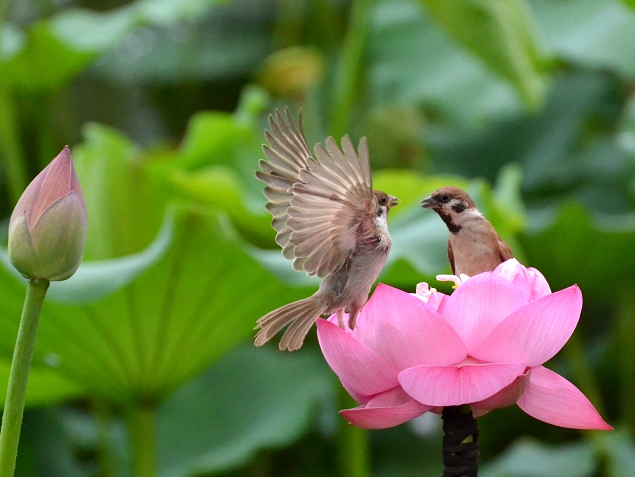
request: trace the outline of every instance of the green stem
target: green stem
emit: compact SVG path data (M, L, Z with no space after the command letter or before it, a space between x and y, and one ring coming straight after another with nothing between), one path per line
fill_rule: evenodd
M116 464L116 459L111 432L112 425L114 420L110 409L104 401L96 397L92 402L92 408L95 418L98 443L98 450L97 459L101 477L117 477Z
M339 443L338 448L339 453L340 475L347 477L370 477L369 452L369 436L366 430L348 424L344 419L340 419L340 423L338 439ZM358 405L341 386L338 386L339 392L339 408L344 409L354 407Z
M9 380L0 433L0 477L12 477L14 473L26 394L29 374L41 311L42 307L49 284L47 280L29 279L27 286L27 291L15 346Z
M15 205L28 184L23 151L19 139L19 129L12 97L11 93L6 86L0 86L0 156L2 156L6 173L10 199Z
M155 451L155 407L152 405L145 405L141 404L130 411L128 415L128 429L132 453L133 477L154 477L156 456Z
M354 0L351 8L349 24L344 41L342 54L340 55L335 77L335 81L330 114L331 119L330 128L331 134L338 139L347 133L350 123L351 117L357 94L360 90L364 48L368 32L373 0Z

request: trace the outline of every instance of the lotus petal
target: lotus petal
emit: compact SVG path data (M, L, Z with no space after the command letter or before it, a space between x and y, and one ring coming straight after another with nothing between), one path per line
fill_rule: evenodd
M520 290L506 279L489 273L484 273L472 277L459 287L444 303L441 312L442 317L452 326L463 340L467 348L468 354L472 355L472 351L487 337L494 328L512 313L526 304L525 300Z
M396 426L406 422L419 416L430 410L430 406L423 405L406 394L400 386L377 395L364 406L340 411L340 414L352 424L358 427L369 429L382 429Z
M357 394L366 395L374 395L392 388L398 385L397 377L399 370L379 356L367 346L356 339L338 326L326 320L318 319L317 324L319 343L326 360L329 365L342 381Z
M525 365L513 363L485 363L483 364L468 364L453 366L417 366L402 371L399 375L399 381L405 392L421 403L432 406L449 406L466 404L483 400L492 396L510 384L525 371Z
M518 402L518 406L526 413L537 419L557 426L578 429L612 430L613 428L604 421L589 400L574 385L558 374L541 366L532 369L531 377L528 386Z
M380 284L365 306L363 312L363 320L360 319L354 335L386 360L401 370L409 367L423 364L430 365L445 365L460 362L467 356L465 345L455 331L441 318L436 310L410 294L386 285Z
M513 362L524 363L529 366L541 365L555 355L565 344L573 332L579 319L582 305L582 294L576 285L531 302L511 315L498 326L471 354L475 358L490 362Z

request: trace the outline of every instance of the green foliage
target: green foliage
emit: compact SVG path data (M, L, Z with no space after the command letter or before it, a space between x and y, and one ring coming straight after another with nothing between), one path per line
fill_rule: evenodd
M89 124L84 127L85 142L74 151L75 166L84 191L89 223L85 259L100 259L118 257L138 252L144 248L156 235L165 216L166 198L158 183L150 178L138 147L118 132L98 124Z
M421 0L435 19L457 40L486 62L490 68L514 84L526 103L533 108L538 108L544 99L545 89L545 79L541 71L543 67L541 54L538 50L535 37L535 28L531 12L524 0L471 0L467 1L445 0Z
M282 447L290 444L306 431L312 423L311 413L331 396L335 383L321 355L315 352L285 356L272 349L256 349L249 346L240 348L225 357L198 378L185 386L167 400L158 412L158 448L160 475L164 477L181 477L234 468L253 456L260 447Z
M21 89L30 90L50 89L61 86L83 70L99 55L103 55L117 47L125 36L141 25L152 25L159 26L172 25L178 21L191 21L199 19L215 4L221 0L199 0L184 2L171 2L163 0L147 0L137 2L106 12L97 12L84 9L73 9L62 11L47 19L36 22L25 31L21 31L11 26L3 36L0 61L4 71L0 83Z
M608 216L590 217L588 212L578 204L570 203L565 205L547 222L543 220L541 225L523 235L521 240L532 263L548 277L554 289L563 288L566 283L571 281L572 270L575 270L575 280L587 298L600 299L605 295L606 277L610 276L621 277L630 283L629 277L635 266L634 257L630 252L635 246L635 217L631 214ZM580 266L580 257L585 257L584 266ZM595 253L599 249L603 253Z
M256 349L250 345L243 345L229 353L196 378L189 382L162 403L157 412L158 475L165 477L200 475L237 468L250 459L263 447L285 447L294 442L315 423L314 411L327 405L333 397L335 382L320 353L314 349L301 354L284 355L273 349ZM100 424L87 413L67 408L33 411L25 417L23 446L29 448L29 458L18 461L18 468L32 467L31 475L39 475L40 471L79 477L92 475L75 461L70 452L82 452L99 447ZM115 418L106 431L111 439L120 442L113 449L115 456L113 470L119 476L129 475L125 463L127 456L121 434L121 423ZM289 404L280 407L281 401Z
M591 476L595 470L595 463L587 445L580 443L564 445L555 448L530 440L518 440L509 449L494 462L485 468L482 474L487 477L510 477L514 476L533 477L562 477L566 476L579 477Z
M615 477L625 477L631 474L635 461L635 446L632 439L628 434L619 430L614 433L598 435L594 442L582 442L562 444L556 447L539 443L533 439L520 439L513 444L501 455L483 469L482 476L487 477L550 477L573 476L583 477L597 475L599 465L605 465L608 469L607 475ZM603 453L606 457L606 462L601 464L600 457Z
M379 105L394 103L401 104L426 104L439 119L470 126L478 125L491 116L505 116L518 111L521 107L512 88L470 55L450 41L447 35L426 13L425 9L418 7L414 2L405 0L379 1L373 16L372 32L369 36L368 72L369 92L374 104Z
M601 436L598 440L600 447L607 455L608 465L608 471L610 475L618 477L630 475L635 464L635 443L633 437L626 432L619 430L613 434L605 436Z
M541 30L550 48L560 59L595 68L605 68L631 81L635 75L635 66L631 60L632 56L635 51L635 39L631 33L635 27L635 15L625 7L624 3L616 0L594 0L582 2L571 1L555 2L547 0L535 0L532 5L541 25ZM586 34L579 34L582 30Z
M31 369L26 399L26 406L42 406L55 404L79 397L85 394L85 390L77 383L61 376L55 369L55 359L51 356L46 356L44 360L38 363ZM7 385L11 363L10 356L5 356L0 363L0 377L2 384L0 390L2 396L6 396Z

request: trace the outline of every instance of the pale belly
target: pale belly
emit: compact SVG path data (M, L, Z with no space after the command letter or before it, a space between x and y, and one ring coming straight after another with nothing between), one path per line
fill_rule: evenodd
M324 280L320 288L324 295L329 297L329 303L331 312L343 307L349 307L353 305L362 306L367 300L371 288L379 275L387 260L389 249L381 248L379 249L367 250L358 252L353 259L348 269L342 269Z

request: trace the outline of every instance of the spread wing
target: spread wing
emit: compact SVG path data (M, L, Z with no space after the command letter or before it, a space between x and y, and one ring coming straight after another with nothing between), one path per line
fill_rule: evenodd
M301 110L298 116L298 126L293 122L289 110L285 108L286 122L277 109L275 115L269 115L269 125L270 131L264 131L270 146L263 145L263 151L270 161L259 160L260 171L256 171L256 177L267 184L264 193L268 201L266 207L273 216L272 225L277 232L276 241L282 248L284 256L289 259L294 259L293 248L289 243L291 230L287 224L288 217L287 213L292 195L290 189L295 183L300 181L300 171L307 168L307 162L315 162L312 157L303 132Z
M366 138L361 139L356 153L349 137L345 136L342 140L342 151L330 136L326 141L326 149L319 143L314 149L317 161L308 162L308 168L300 171L300 181L293 185L287 224L292 231L288 242L293 246L294 266L296 270L304 270L310 275L316 274L322 278L331 274L340 268L350 257L355 250L359 240L363 241L377 233L373 218L379 206L373 194Z
M272 225L277 232L276 241L281 247L285 257L293 260L294 269L306 271L310 275L317 275L322 278L331 274L342 266L355 250L358 238L365 238L375 235L374 214L378 206L373 195L367 144L365 137L360 141L357 154L348 136L343 137L341 151L331 137L327 139L325 148L318 144L315 149L316 159L311 155L304 135L300 113L297 128L285 107L286 122L279 111L269 118L270 131L264 131L270 146L263 146L263 150L269 161L259 160L260 171L256 171L256 177L268 184L264 191L268 201L267 208L273 216Z

